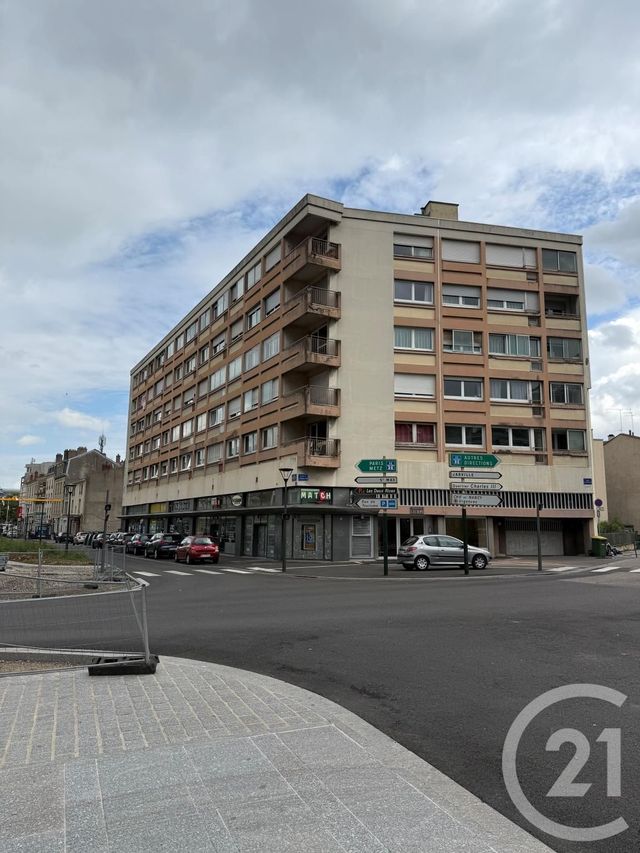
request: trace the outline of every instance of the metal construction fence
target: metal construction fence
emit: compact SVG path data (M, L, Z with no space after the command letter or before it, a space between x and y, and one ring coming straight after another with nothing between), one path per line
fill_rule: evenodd
M636 541L636 532L633 530L626 529L620 531L610 532L603 534L607 538L611 545L615 546L624 550L634 550Z
M0 574L0 653L15 653L19 650L41 653L47 651L70 655L74 652L101 657L144 658L148 664L150 658L148 634L146 592L148 584L142 580L112 569L102 572L93 567L57 567L54 573L40 561L32 567L15 567L11 561Z

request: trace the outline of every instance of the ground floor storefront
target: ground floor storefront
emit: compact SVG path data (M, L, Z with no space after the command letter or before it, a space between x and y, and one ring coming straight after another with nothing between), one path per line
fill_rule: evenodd
M406 506L400 498L398 508L385 513L360 510L353 488L307 488L296 486L287 489L286 500L283 488L127 506L123 507L122 530L151 534L158 532L210 535L220 543L221 550L232 555L274 559L282 558L284 542L287 558L317 560L350 560L375 558L383 554L383 526L387 528L389 555L395 556L399 545L412 535L443 534L463 538L463 524L460 506ZM492 513L467 512L468 544L489 549L495 555L523 556L537 554L538 530L535 510L506 510ZM561 514L554 510L542 513L539 524L541 551L544 556L568 556L588 553L593 526L593 513L584 507L578 511L569 509Z

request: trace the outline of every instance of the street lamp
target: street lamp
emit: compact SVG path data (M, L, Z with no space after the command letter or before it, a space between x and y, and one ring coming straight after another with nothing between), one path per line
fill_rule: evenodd
M289 467L280 467L279 471L284 482L283 497L282 529L281 536L282 573L286 573L287 532L287 509L288 483L293 473L293 469Z
M64 489L65 494L67 497L67 511L66 528L65 547L65 551L68 551L69 547L70 525L70 517L71 497L74 492L76 487L75 484L65 484Z

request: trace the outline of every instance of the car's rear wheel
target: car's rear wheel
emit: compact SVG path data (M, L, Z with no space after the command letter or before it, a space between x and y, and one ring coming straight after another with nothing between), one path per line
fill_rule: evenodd
M191 565L192 563L192 559L190 554L188 552L185 561L187 565Z
M414 562L415 568L419 571L424 571L429 568L430 562L428 558L423 555L419 555L421 556L416 557Z
M488 561L486 557L482 554L476 554L472 559L471 564L474 569L478 570L482 570L487 567Z

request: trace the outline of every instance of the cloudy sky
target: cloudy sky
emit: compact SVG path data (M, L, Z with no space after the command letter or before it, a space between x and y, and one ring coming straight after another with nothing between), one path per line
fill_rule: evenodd
M640 426L640 62L638 53L640 4L627 0L609 4L587 0L326 0L320 5L297 0L111 0L106 4L75 0L0 0L0 266L1 356L0 487L17 485L26 460L52 458L57 449L95 444L104 429L109 454L124 451L129 370L136 361L239 260L243 253L306 191L328 196L352 205L415 213L429 197L459 202L463 219L584 234L591 341L593 423L596 436Z

